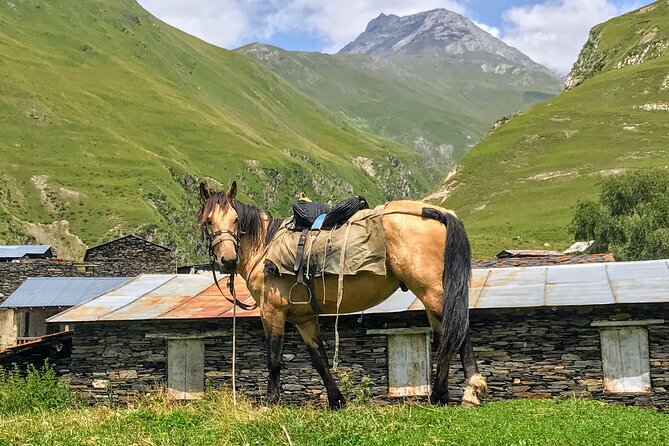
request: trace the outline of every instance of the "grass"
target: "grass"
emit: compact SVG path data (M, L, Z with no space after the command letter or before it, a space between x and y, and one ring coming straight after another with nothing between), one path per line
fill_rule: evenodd
M284 429L294 445L560 445L576 445L667 444L669 440L669 416L654 411L610 405L588 400L522 400L488 403L474 410L451 407L438 407L410 404L382 407L358 406L335 412L311 408L272 408L264 410L243 400L234 407L228 394L211 392L203 401L183 405L170 403L161 399L148 400L127 408L99 407L81 407L56 411L38 410L25 414L0 416L0 444L61 445L126 445L133 444L164 445L287 445L288 441Z
M226 389L208 389L204 399L189 403L178 403L167 400L163 393L146 396L127 406L88 406L72 395L67 384L57 378L51 368L45 366L39 370L32 367L27 374L20 375L17 369L0 374L0 445L187 445L286 445L289 437L294 445L524 445L582 445L667 444L669 440L669 416L652 410L612 405L585 399L521 400L487 403L476 409L468 409L411 404L376 406L368 403L362 394L347 409L335 412L312 407L260 407L241 396L235 405Z
M578 200L594 199L599 193L598 185L604 177L626 170L669 166L669 113L665 111L649 111L639 107L651 103L669 103L669 88L664 87L669 69L669 50L665 54L640 64L606 70L545 103L539 104L495 130L464 157L457 173L445 185L453 189L443 204L456 211L466 224L476 257L490 257L505 248L543 248L548 243L551 249L564 249L574 241L567 229ZM669 3L657 2L654 9L640 16L635 13L624 15L598 27L607 36L609 27L617 34L634 35L638 41L648 28L662 26L657 38L667 35L667 20L655 20L669 15Z
M46 364L39 369L32 364L22 373L16 365L11 370L6 370L0 367L0 416L9 417L41 410L57 411L69 407L74 401L68 384L57 377L55 371Z
M263 66L242 55L210 45L157 20L132 0L107 0L44 2L33 0L0 1L0 238L0 243L65 240L73 247L94 244L125 233L136 233L175 247L180 261L194 260L199 242L193 223L196 201L194 183L205 178L218 189L236 179L240 182L242 196L274 211L284 211L296 193L303 191L315 198L338 199L352 193L362 193L375 203L428 190L432 183L424 160L412 149L356 129L311 100ZM394 160L400 160L400 173L372 178L351 162L357 156L373 159L378 172L395 172ZM64 243L58 254L66 257L77 250ZM68 224L57 228L48 225L63 220Z

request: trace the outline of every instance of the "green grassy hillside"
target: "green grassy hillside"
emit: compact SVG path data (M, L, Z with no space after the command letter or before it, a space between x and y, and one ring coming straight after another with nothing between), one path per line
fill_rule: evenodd
M80 254L84 244L93 244L124 233L135 233L178 247L178 255L183 261L194 258L193 246L200 245L193 223L195 208L194 184L204 177L216 188L237 178L243 196L274 211L284 211L294 194L303 190L316 198L338 198L351 193L363 193L374 203L391 198L419 195L430 187L431 171L413 150L356 129L313 102L269 70L246 57L208 44L160 22L131 0L106 0L45 2L16 0L0 3L0 239L0 244L35 240L54 244L61 257Z
M456 160L460 159L486 132L492 123L501 116L520 110L524 110L533 104L553 97L559 90L559 82L544 71L534 70L521 81L518 75L482 71L480 60L468 62L427 55L376 57L361 54L340 53L333 55L310 52L292 52L261 44L251 44L236 50L260 61L305 94L339 115L352 126L376 133L414 148L431 163L442 167L441 173Z
M580 199L594 198L598 192L597 184L602 178L625 170L669 166L669 3L660 0L649 7L616 18L594 29L600 36L598 46L584 49L569 78L576 79L587 58L600 60L601 69L578 85L545 103L537 105L494 130L466 156L431 199L456 210L465 222L473 240L475 254L488 257L504 248L542 248L546 242L553 248L564 248L572 241L567 229L575 205ZM655 52L643 51L645 47L661 48ZM642 52L648 57L633 56ZM634 59L634 63L617 63Z

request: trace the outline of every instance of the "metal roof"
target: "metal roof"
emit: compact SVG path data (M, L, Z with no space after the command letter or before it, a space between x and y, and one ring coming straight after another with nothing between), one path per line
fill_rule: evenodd
M537 257L558 256L562 254L560 251L550 250L512 250L508 249L502 251L495 256L495 258L499 259L511 257Z
M470 309L486 309L505 308L669 302L669 260L565 265L530 267L473 269L469 301ZM49 322L74 322L173 319L195 319L232 317L231 304L221 297L210 276L206 275L142 275L111 292L52 317ZM398 291L388 299L375 307L364 311L365 314L401 312L425 309L413 293ZM240 300L250 303L252 299L242 279L237 279L237 293ZM244 311L237 309L238 317L258 316L258 311ZM221 286L227 296L227 289Z
M29 277L1 304L0 308L23 308L46 307L70 307L80 304L105 293L128 282L129 278L123 277Z
M25 256L42 256L49 252L51 245L0 245L0 258L7 259L19 259Z

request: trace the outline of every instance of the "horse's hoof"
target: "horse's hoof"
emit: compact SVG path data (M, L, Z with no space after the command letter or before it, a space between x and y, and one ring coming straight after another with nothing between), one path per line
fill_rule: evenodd
M461 404L461 407L466 408L472 408L480 406L480 401L476 400L477 401L467 400L463 400Z
M328 400L328 405L330 410L337 410L342 409L346 407L346 403L344 398L343 396L339 396Z
M433 393L430 396L430 404L435 405L442 406L440 405L447 406L448 404L448 397L446 396L439 396Z

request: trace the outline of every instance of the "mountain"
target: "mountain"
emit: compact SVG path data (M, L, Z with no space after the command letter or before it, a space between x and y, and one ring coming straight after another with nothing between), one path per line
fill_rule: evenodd
M484 135L492 123L501 116L524 109L537 102L553 97L560 89L560 81L546 69L476 26L465 17L443 9L439 9L405 17L382 14L368 24L365 32L335 55L303 52L291 52L263 44L248 45L237 50L261 62L308 96L341 116L345 121L358 128L376 133L414 148L431 165L439 167L442 174Z
M423 194L431 188L430 167L411 149L357 129L314 102L265 67L241 55L208 44L163 23L130 0L106 0L39 2L17 0L0 4L0 243L37 242L53 244L59 256L80 256L84 247L122 234L133 233L176 248L181 261L195 260L201 242L194 223L196 183L205 178L215 189L224 187L237 178L243 197L279 213L285 213L294 194L303 191L318 199L332 200L354 193L364 194L372 203Z
M669 2L662 0L594 27L567 80L567 90L558 96L517 116L499 121L487 136L456 165L442 186L429 197L433 201L454 209L464 221L472 238L474 251L480 256L491 255L505 248L543 248L546 243L553 248L564 248L573 241L567 229L576 203L580 200L594 198L599 192L598 184L602 178L632 169L669 166Z

